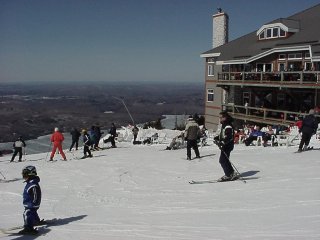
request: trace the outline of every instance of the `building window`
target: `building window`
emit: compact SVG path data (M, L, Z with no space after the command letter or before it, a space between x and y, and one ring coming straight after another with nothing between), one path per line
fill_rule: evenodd
M210 64L209 66L208 64L208 76L214 76L214 65Z
M266 63L257 63L256 68L258 73L259 72L272 72L273 70L273 68L272 64Z
M278 37L279 29L280 28L273 28L272 31L272 37Z
M259 35L259 40L275 38L284 37L286 36L286 32L282 29L279 27L274 27L272 28L267 28L262 30Z
M310 58L310 53L308 52L306 53L305 54L305 59L310 59L311 57Z
M289 60L296 59L302 59L302 53L290 53L289 55L288 53L288 58Z
M214 89L207 89L207 102L213 102L214 100Z
M285 60L286 58L286 54L279 54L279 60Z
M267 34L266 35L267 38L271 38L272 36L271 32L272 34L272 29L270 28L269 27L266 31Z
M312 63L310 62L305 62L304 72L305 71L312 71L313 70L312 65Z
M284 63L279 63L278 67L278 71L286 71L286 64Z

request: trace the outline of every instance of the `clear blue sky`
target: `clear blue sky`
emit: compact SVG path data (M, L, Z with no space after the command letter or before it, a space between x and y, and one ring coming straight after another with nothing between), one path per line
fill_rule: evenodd
M229 14L229 39L231 40L256 30L269 21L282 17L287 17L319 3L319 0L206 0L0 0L0 82L31 81L144 81L204 82L204 60L199 57L201 53L211 49L212 43L212 15L216 13L219 6Z

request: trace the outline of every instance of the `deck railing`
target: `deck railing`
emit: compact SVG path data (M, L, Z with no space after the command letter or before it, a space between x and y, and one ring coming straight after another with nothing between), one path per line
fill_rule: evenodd
M280 72L222 72L218 73L218 81L224 82L227 81L233 81L231 82L238 81L244 83L248 82L263 83L268 83L272 82L282 84L302 84L307 83L320 84L320 71L282 71Z
M307 115L307 113L295 112L283 110L270 109L266 108L252 107L239 105L229 104L223 104L223 109L224 109L231 113L235 118L248 121L259 122L261 123L272 124L289 125L296 122L297 121L299 116L303 116ZM315 116L320 117L319 114Z

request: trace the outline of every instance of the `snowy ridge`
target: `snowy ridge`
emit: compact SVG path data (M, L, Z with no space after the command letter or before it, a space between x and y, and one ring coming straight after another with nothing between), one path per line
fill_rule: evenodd
M36 239L83 239L142 240L157 239L172 240L255 239L320 239L320 199L319 178L320 166L319 154L320 140L312 139L314 150L296 154L297 146L289 147L264 147L237 145L231 155L231 160L247 180L247 184L237 181L225 183L190 185L189 180L210 180L221 177L223 173L218 161L219 153L218 147L211 145L200 148L201 159L186 161L186 149L163 151L167 144L142 145L133 145L129 142L117 143L118 148L92 152L95 157L79 160L73 157L82 157L82 150L70 153L66 150L68 161L58 161L51 163L45 161L47 153L27 155L27 161L20 163L9 163L10 155L0 158L0 171L6 178L0 177L0 199L1 203L0 214L0 228L7 228L23 224L22 216L23 210L21 194L24 186L21 176L21 169L28 164L36 165L40 177L43 197L39 213L41 218L58 220L52 225L40 228L42 234ZM1 239L21 239L1 234Z

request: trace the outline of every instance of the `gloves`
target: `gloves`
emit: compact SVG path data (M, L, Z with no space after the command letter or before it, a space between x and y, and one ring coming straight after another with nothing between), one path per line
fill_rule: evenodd
M224 141L220 141L219 143L219 147L222 148L226 145L225 144Z
M219 148L223 148L225 145L224 141L220 141L214 140L214 142Z

